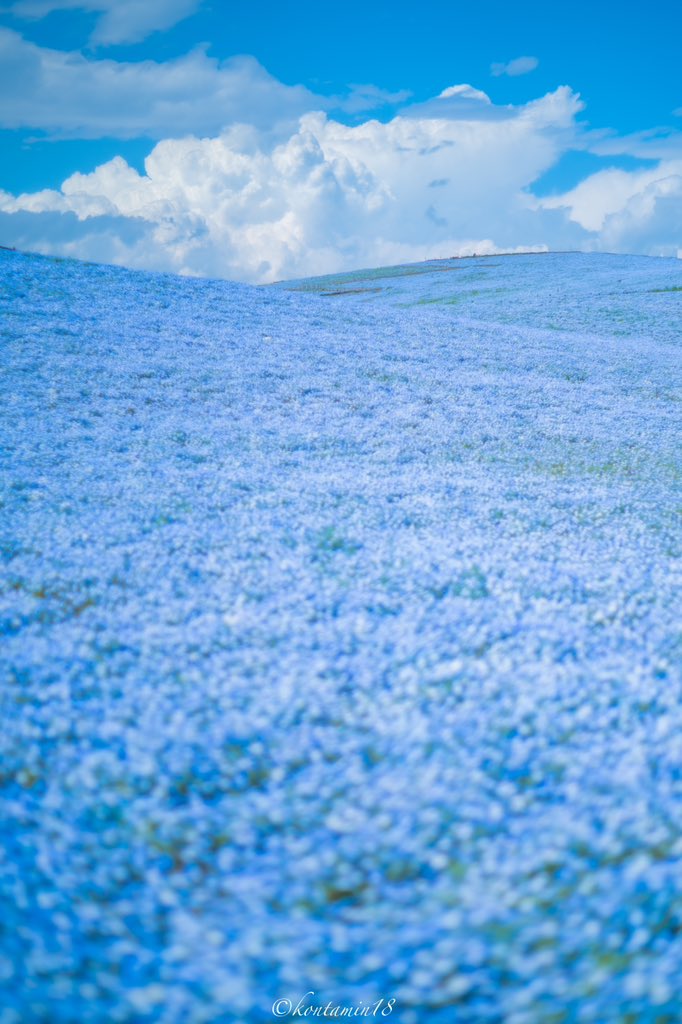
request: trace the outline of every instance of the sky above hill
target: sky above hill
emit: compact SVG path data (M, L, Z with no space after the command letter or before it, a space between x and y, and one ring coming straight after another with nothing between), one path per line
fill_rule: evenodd
M668 255L682 254L682 77L678 72L682 8L677 0L662 0L651 11L632 1L551 5L533 2L468 5L430 0L422 4L350 1L338 8L302 0L290 5L236 1L221 5L191 0L13 0L0 5L0 244L148 268L258 281L456 254L532 248L603 250Z

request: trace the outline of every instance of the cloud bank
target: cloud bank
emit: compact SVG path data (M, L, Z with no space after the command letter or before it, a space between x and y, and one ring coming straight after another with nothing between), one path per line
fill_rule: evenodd
M584 104L567 85L521 106L495 105L485 93L467 84L452 85L430 101L408 104L406 93L387 94L371 86L357 86L346 98L323 98L276 80L251 56L219 62L199 49L168 63L89 60L82 55L37 47L9 30L0 30L0 124L7 128L36 126L56 137L136 137L147 134L158 139L140 174L119 156L88 174L73 174L59 188L15 196L0 191L0 242L26 249L139 267L260 282L429 258L524 249L604 249L680 256L682 243L682 147L679 134L644 133L620 141L604 132L590 132L577 121ZM589 147L593 153L645 155L653 166L634 171L605 168L562 195L538 197L533 185L569 150ZM403 105L387 123L372 119L350 126L330 115L339 105L356 112L390 102ZM57 6L40 0L22 0L36 9Z
M30 248L91 255L93 245L100 259L105 238L111 236L111 259L128 265L262 281L327 272L349 267L522 246L543 248L550 225L570 245L584 232L559 213L534 208L524 188L555 162L582 104L566 87L519 108L504 108L491 117L489 97L466 86L443 93L441 117L435 100L429 116L397 116L385 124L372 120L351 128L319 112L303 115L292 133L281 142L253 126L235 125L217 137L169 139L158 143L147 159L143 176L118 157L89 174L72 175L60 189L19 196L0 195L0 209L7 215L25 214L15 238ZM64 238L55 237L54 214L64 215ZM49 232L41 236L41 218L48 215ZM135 224L134 234L122 228Z
M34 128L54 139L141 138L157 139L186 134L215 135L233 123L246 123L264 130L291 130L301 114L317 109L355 114L405 102L412 95L406 90L390 92L369 84L357 84L340 96L319 96L301 85L286 85L275 78L252 56L244 55L218 60L207 55L206 47L199 47L178 58L162 62L150 60L122 61L89 58L77 51L65 51L34 45L12 30L0 27L0 127L5 129Z
M216 133L229 124L240 120L264 129L279 121L291 123L320 100L302 86L286 86L270 75L253 57L241 56L219 61L208 56L203 49L196 49L179 58L162 63L153 61L123 62L105 59L91 61L78 52L67 52L36 46L10 30L0 28L0 126L7 129L31 127L42 130L57 138L161 138L171 135Z

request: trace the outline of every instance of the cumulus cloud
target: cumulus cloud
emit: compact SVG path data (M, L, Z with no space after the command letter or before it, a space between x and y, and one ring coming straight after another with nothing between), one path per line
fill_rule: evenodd
M76 52L65 52L36 46L9 29L0 29L0 126L11 129L30 127L45 130L53 136L90 138L113 137L125 139L143 136L155 138L191 133L214 134L235 121L245 121L260 128L271 127L276 120L290 121L317 104L317 98L302 86L286 86L273 77L252 57L241 56L222 61L209 57L202 48L164 64L149 60L138 62L119 62L107 59L91 60Z
M305 114L287 137L281 140L252 126L236 125L216 137L168 139L154 147L141 175L119 157L89 174L73 174L60 189L19 196L0 196L0 207L7 215L24 214L16 241L32 249L41 245L41 217L58 213L68 218L69 245L73 245L74 216L91 246L94 227L98 246L102 229L112 233L112 260L137 266L260 281L322 273L359 266L465 253L544 247L547 235L573 245L585 233L562 213L534 208L526 188L558 159L582 103L567 87L518 108L504 108L502 116L479 117L479 110L492 106L487 96L466 86L445 91L438 104L416 117L414 109L383 124L374 120L348 127L320 112ZM135 221L135 237L122 236L116 225ZM456 97L467 101L462 109L451 104ZM30 241L31 219L35 218L34 241Z
M505 63L493 63L491 66L491 74L496 77L503 76L515 77L527 74L531 72L537 68L539 64L538 58L531 56L522 56Z
M663 256L682 256L682 159L661 160L656 167L630 171L614 168L608 168L591 175L565 193L536 200L537 208L562 212L589 233L580 247L595 250Z
M8 128L32 123L62 134L166 135L150 152L142 175L119 157L86 174L73 174L60 188L16 196L0 192L0 241L23 248L156 269L260 282L433 257L548 248L579 248L671 254L679 251L682 198L682 158L678 134L643 133L627 141L587 130L576 122L584 104L566 85L522 106L495 105L485 93L468 84L452 85L431 101L407 104L386 124L372 119L350 126L315 108L320 99L301 87L284 86L250 57L217 62L200 50L167 64L97 61L32 46L13 33L0 31L0 121ZM532 186L567 150L588 146L592 152L624 152L629 145L648 156L651 166L633 171L603 169L561 195L535 197ZM403 101L406 97L357 86L356 111L366 104ZM13 84L11 102L2 81Z
M673 173L648 184L638 193L628 199L623 208L610 214L604 224L600 240L602 247L611 251L626 252L646 252L651 255L682 257L682 173Z
M612 168L594 174L563 195L544 198L537 202L540 208L566 211L571 220L592 232L590 248L616 252L630 252L661 256L682 256L682 160L662 161L656 168L629 172Z
M21 18L40 19L54 11L76 9L100 13L91 41L93 44L106 45L139 42L153 32L168 29L195 12L200 6L201 0L19 0L10 6L10 12Z
M596 172L582 181L574 188L560 195L546 197L538 201L538 206L547 209L564 209L571 219L590 232L601 232L609 218L616 214L620 214L634 202L632 209L639 209L643 215L643 196L650 196L653 203L655 196L666 194L666 187L661 183L673 181L682 174L682 160L660 161L657 166L643 170L627 171L617 168L609 168Z

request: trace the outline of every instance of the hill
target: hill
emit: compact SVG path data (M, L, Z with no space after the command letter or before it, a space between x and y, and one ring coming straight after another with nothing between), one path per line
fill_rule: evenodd
M460 259L259 288L141 273L2 251L2 525L0 797L1 1022L239 1022L252 1024L292 1014L298 1000L388 1010L404 1024L495 1021L522 1022L679 1020L682 916L682 715L680 385L681 263L671 260L566 254Z

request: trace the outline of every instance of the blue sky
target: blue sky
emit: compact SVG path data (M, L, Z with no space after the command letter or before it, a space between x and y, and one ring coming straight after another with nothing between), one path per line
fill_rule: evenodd
M0 241L141 265L254 279L353 265L358 259L407 258L446 248L614 247L676 256L681 245L682 77L679 70L682 4L666 0L649 9L638 2L547 3L345 2L342 8L304 0L292 4L156 0L15 0L0 5L0 190ZM208 172L212 175L211 196L232 196L231 212L224 209L222 236L200 226L211 204L191 198ZM187 168L179 184L168 143L193 136L202 143L196 183ZM282 177L277 154L285 143L309 153L301 165L285 161L289 192L267 197L269 176ZM482 147L494 163L504 160L524 165L488 182L490 202L476 185ZM449 148L449 160L433 161L422 141L438 124L436 146ZM405 149L427 155L412 166L413 188L397 168ZM368 218L383 244L373 247L357 235ZM320 111L325 121L301 132L299 119ZM251 125L259 140L233 137L235 124ZM238 186L225 171L225 160L242 162ZM258 259L256 233L264 251L278 249L279 257ZM153 173L144 163L158 142L160 149ZM251 251L239 257L247 220ZM216 159L210 140L221 140L224 159ZM232 254L221 264L214 251L222 245ZM472 89L443 96L443 91L467 84ZM249 221L247 197L259 193ZM307 261L303 252L317 248L318 256ZM300 211L302 189L311 203ZM362 217L357 208L360 193L366 205ZM384 133L365 127L379 121ZM274 232L263 233L267 215ZM510 144L513 123L518 148ZM139 204L129 201L139 186Z

